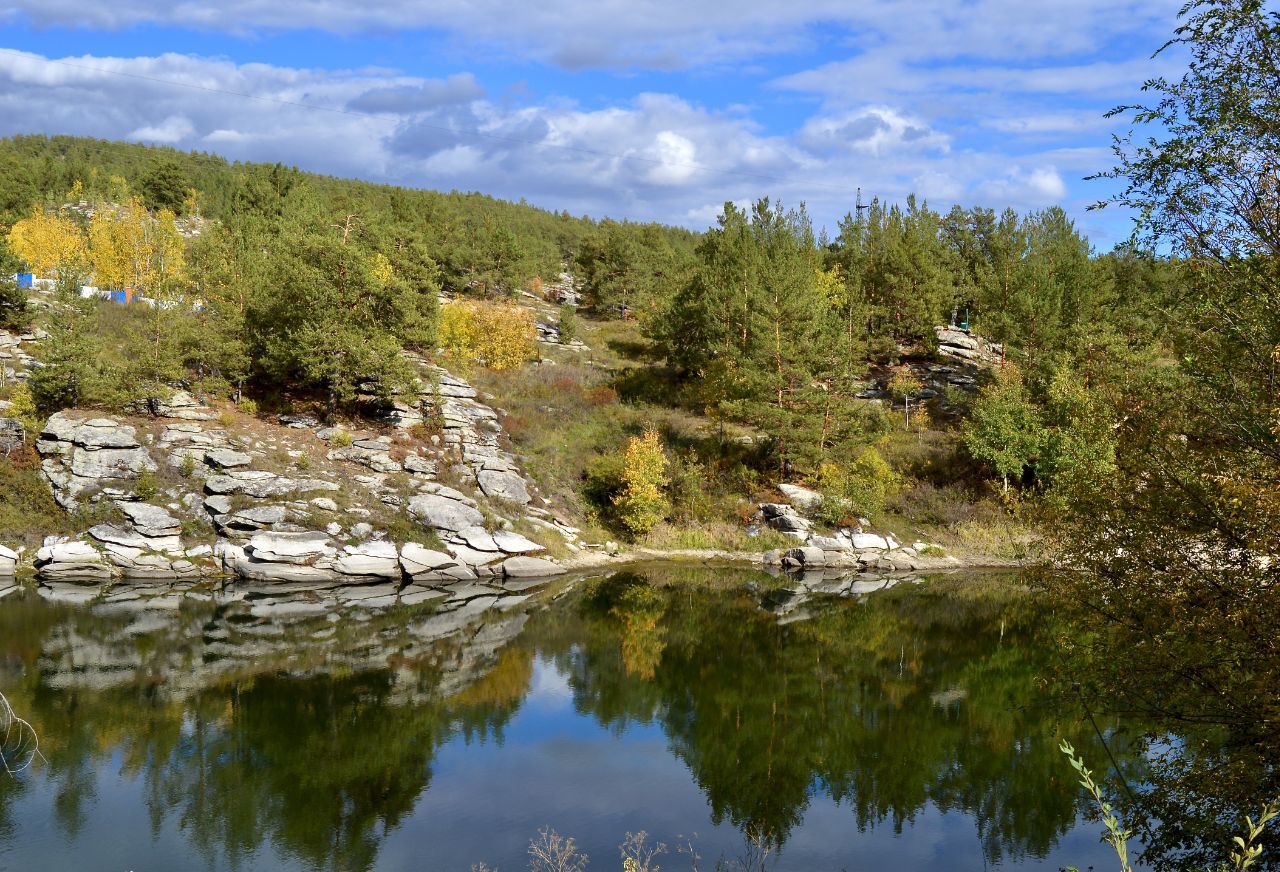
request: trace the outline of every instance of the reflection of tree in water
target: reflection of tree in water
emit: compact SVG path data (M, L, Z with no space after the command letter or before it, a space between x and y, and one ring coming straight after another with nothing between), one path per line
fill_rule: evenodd
M429 783L435 750L453 736L500 736L530 688L535 654L548 655L569 678L578 710L619 731L631 722L658 723L708 799L715 820L731 822L769 851L781 847L817 792L849 806L859 829L886 821L899 830L927 805L974 814L988 858L1042 853L1075 821L1074 788L1055 746L1061 737L1087 749L1093 737L1072 724L1060 734L1054 713L1030 707L1045 651L1021 597L1004 586L941 582L856 600L811 605L812 619L782 626L747 588L713 589L696 578L667 573L652 578L618 574L542 608L524 615L478 616L468 628L415 643L408 633L420 617L391 613L320 642L315 624L286 629L269 654L225 666L239 619L212 605L175 612L168 627L133 633L129 616L98 615L28 599L0 608L0 676L45 737L46 777L56 785L59 823L72 834L86 817L102 760L117 752L125 774L142 779L155 832L173 820L211 866L220 855L241 867L267 844L316 868L368 869L385 832L401 824ZM116 683L55 685L65 651L92 651ZM0 784L0 827L14 828L6 816L20 784ZM256 651L249 635L237 643Z
M987 858L1044 854L1075 822L1075 792L1056 744L1064 736L1086 747L1096 747L1096 737L1076 723L1060 728L1057 713L1026 705L1041 695L1035 685L1046 655L1022 596L1005 585L983 585L980 592L945 583L880 594L863 603L835 601L804 623L781 625L744 590L715 593L690 587L660 589L666 605L651 603L652 589L639 577L620 574L596 585L580 611L581 629L558 619L557 632L544 641L570 675L578 707L619 729L629 721L659 721L709 800L714 816L780 845L801 820L810 797L818 790L851 807L860 830L886 820L898 831L927 805L974 814ZM649 680L631 666L636 602L643 602L642 615L665 609L663 641Z
M74 837L89 815L102 760L119 753L123 775L142 779L154 833L172 815L192 846L211 866L221 854L233 868L247 864L266 843L314 868L357 870L372 867L382 837L405 818L431 779L430 764L437 748L457 734L487 736L501 730L528 692L531 655L512 647L460 695L435 695L445 664L457 664L459 639L444 639L412 664L398 663L399 668L289 672L271 660L248 665L185 696L163 692L166 679L180 685L183 677L142 668L110 688L51 688L37 666L60 639L74 638L85 648L90 640L116 658L135 659L158 670L186 660L187 649L216 616L209 608L174 618L175 626L145 638L125 634L129 618L101 618L85 610L53 606L31 597L0 610L0 658L33 716L49 733L43 777L55 785L55 814L62 831ZM0 783L0 837L15 833L9 808L25 782ZM317 658L298 649L286 660Z

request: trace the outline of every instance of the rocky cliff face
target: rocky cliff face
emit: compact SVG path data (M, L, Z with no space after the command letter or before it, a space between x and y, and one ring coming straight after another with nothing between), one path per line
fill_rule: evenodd
M533 537L572 538L573 532L540 500L504 441L497 414L466 381L418 360L424 377L421 392L390 409L388 432L349 431L302 417L283 417L277 426L243 416L217 414L180 391L151 416L130 418L63 412L48 419L35 443L43 474L59 504L70 510L89 504L110 518L74 538L46 542L33 561L41 577L88 579L229 575L254 581L312 581L335 576L361 582L424 585L549 575L563 571ZM18 559L9 549L0 551L0 572Z

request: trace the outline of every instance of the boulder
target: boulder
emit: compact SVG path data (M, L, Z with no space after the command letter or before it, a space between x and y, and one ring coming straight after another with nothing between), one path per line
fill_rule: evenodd
M245 467L251 465L252 459L248 454L227 448L212 448L204 451L204 459L209 465L225 469Z
M12 575L15 571L19 556L17 552L5 546L0 545L0 575Z
M225 514L231 511L232 506L232 502L230 498L224 495L212 495L204 498L203 503L207 511L212 514L219 515Z
M86 542L80 541L71 541L42 547L37 553L35 563L40 575L46 578L78 578L100 580L111 578L112 570L104 560L102 553Z
M521 505L527 505L531 500L525 482L519 475L511 472L496 470L481 470L476 475L477 482L486 496L501 499Z
M436 462L417 454L409 454L405 459L403 463L404 469L410 473L428 477L434 476L437 472L437 466Z
M139 446L135 434L135 428L120 424L110 419L93 419L77 428L71 442L88 449L116 449L135 448Z
M400 557L400 564L405 574L415 578L448 567L457 565L457 560L450 555L429 549L419 543L406 543L401 550Z
M257 529L281 523L285 520L287 513L285 507L277 505L262 505L242 510L221 519L221 524L246 529Z
M417 494L409 500L408 511L417 520L426 526L436 529L456 532L470 527L483 525L484 517L476 508L438 494Z
M115 504L126 516L139 534L145 537L167 537L179 535L181 531L181 521L171 516L167 510L161 507L146 503L118 500Z
M822 494L809 488L797 485L784 483L777 485L778 490L788 498L793 506L803 511L813 511L821 507L823 500Z
M564 573L566 569L546 559L526 556L514 556L504 561L501 566L503 572L506 576L516 578L550 576Z
M156 465L143 448L109 448L89 449L77 446L71 453L71 473L77 477L89 479L134 479L144 470L156 470Z
M784 565L794 565L806 567L821 567L826 565L826 553L820 548L805 546L791 549L784 554L782 561Z
M811 522L794 514L779 514L767 519L770 526L779 531L786 533L807 533L813 526Z
M810 537L807 544L825 551L840 551L849 550L849 542L838 538L827 537L814 535Z
M493 534L492 538L498 549L508 554L524 554L533 553L545 550L542 546L515 532L504 530L499 530Z
M502 559L505 555L496 550L490 551L480 551L464 545L450 544L447 547L457 561L474 568L484 566Z
M501 550L495 541L494 537L483 526L467 527L460 531L458 535L469 547L478 551L493 552Z
M977 350L981 347L979 340L967 332L957 328L937 327L935 333L939 344L973 350Z
M335 562L336 571L345 575L382 578L400 580L402 573L396 546L391 542L376 541L345 547Z
M20 419L8 417L0 417L0 452L8 453L22 448L26 441L25 427Z
M887 540L883 537L875 534L867 533L853 533L850 538L853 549L861 550L872 549L888 550L890 546Z
M216 416L212 409L198 403L192 395L185 391L177 391L167 400L157 402L154 406L155 414L160 417L194 421L205 421L214 420Z
M49 417L41 431L40 439L49 442L70 442L74 439L76 432L82 424L79 420L70 417L60 411Z
M154 551L182 553L182 544L178 535L146 536L136 531L109 524L99 524L86 531L90 537L105 544Z
M245 550L246 555L257 561L284 563L295 565L304 565L313 564L321 558L333 557L335 553L328 536L321 532L288 533L264 532L252 536Z

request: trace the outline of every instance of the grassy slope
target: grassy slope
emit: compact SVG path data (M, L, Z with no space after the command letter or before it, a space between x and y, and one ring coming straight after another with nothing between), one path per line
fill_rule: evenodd
M770 476L742 468L752 449L736 440L759 434L693 412L697 402L679 394L635 322L595 320L580 315L579 336L591 349L580 353L554 346L539 346L544 358L556 362L500 373L480 369L467 373L474 383L494 396L513 446L544 492L570 511L591 542L620 538L584 494L587 472L597 457L620 454L628 438L650 425L659 428L677 462L673 467L675 516L635 544L665 550L701 548L759 551L795 543L771 531L752 538L744 532L754 503L781 499ZM962 556L981 556L1011 560L1024 555L1031 531L1005 509L964 454L956 422L941 422L922 432L890 432L878 448L903 479L903 485L873 525L907 542L923 539Z

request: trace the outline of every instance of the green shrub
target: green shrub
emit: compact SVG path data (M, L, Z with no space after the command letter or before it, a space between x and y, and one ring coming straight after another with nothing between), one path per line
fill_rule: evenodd
M29 387L24 383L19 383L10 388L7 399L13 405L6 414L19 419L29 435L29 441L33 440L35 435L39 433L42 425L42 419L38 412L37 407Z
M139 475L134 486L134 494L139 500L148 501L155 498L158 492L158 488L155 473L148 469L144 469Z
M22 543L35 546L44 536L75 532L73 520L55 501L47 483L40 474L38 457L29 449L8 458L0 457L0 543L9 544Z
M715 505L710 470L690 452L675 456L669 467L669 491L672 509L672 519L676 521L706 521L711 515Z
M830 463L823 464L819 473L819 485L825 499L818 513L820 520L832 525L852 525L859 516L875 517L883 511L886 501L901 486L900 478L874 446L868 446L846 467Z
M603 454L591 460L585 472L583 494L591 506L603 515L611 515L617 497L623 489L623 458L616 454Z
M559 321L559 334L562 343L569 343L578 338L579 327L577 314L574 308L566 304L561 306Z

